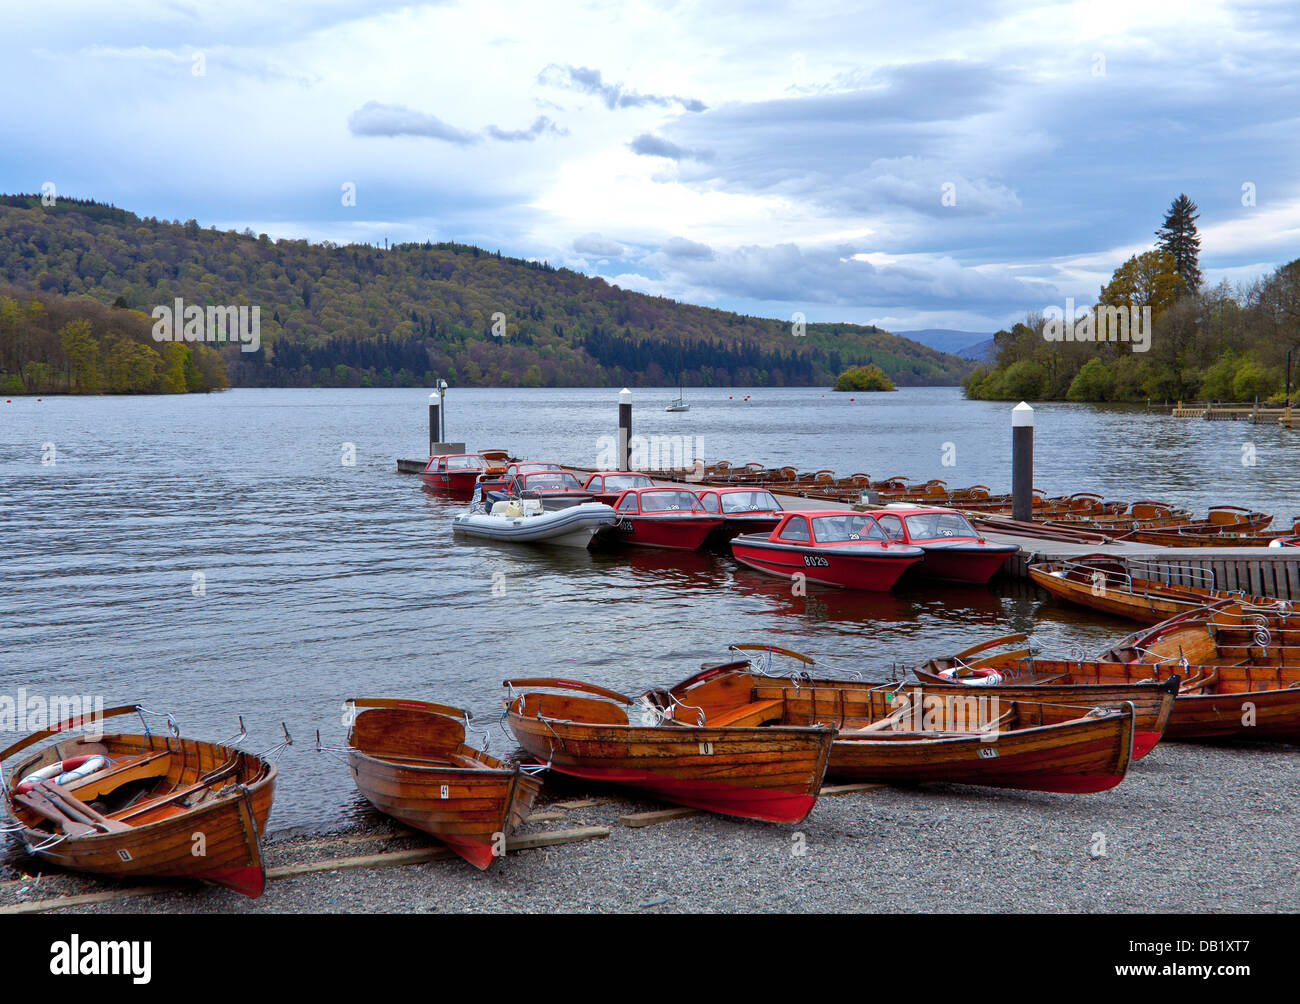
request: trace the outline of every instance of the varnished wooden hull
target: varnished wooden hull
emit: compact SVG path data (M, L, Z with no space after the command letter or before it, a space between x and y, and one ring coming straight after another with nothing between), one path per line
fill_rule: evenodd
M1062 685L1054 683L1035 685L1004 684L995 689L1004 700L1029 702L1040 701L1078 708L1080 715L1093 708L1122 709L1127 703L1134 708L1134 723L1133 760L1144 758L1165 735L1177 701L1178 679L1170 679L1158 684L1080 685ZM944 682L936 676L917 669L916 673L925 692L950 696L969 695L979 691L965 685Z
M121 879L150 878L199 879L225 886L254 898L262 893L265 877L259 842L271 810L276 772L274 765L241 751L211 743L159 735L106 735L99 741L112 755L167 750L182 764L173 770L189 778L220 767L234 753L243 758L242 776L254 780L231 786L230 793L166 818L133 826L127 831L69 837L46 850L33 851L44 860L74 871ZM29 824L19 834L30 851L50 840L51 831ZM12 777L18 779L50 760L51 753L44 751L17 766ZM50 748L61 758L74 756L85 749L83 739L71 739ZM29 811L9 806L22 823L35 823Z
M951 691L921 687L863 689L852 684L828 685L826 681L802 682L794 694L783 684L787 714L812 720L845 722L832 749L829 776L842 779L913 783L936 781L1065 793L1090 793L1109 789L1122 782L1133 755L1136 718L1131 708L1105 710L1100 713L1078 706L1057 707L1046 701L1016 702L997 692ZM852 724L885 719L906 701L915 709L901 731L859 732ZM994 719L1005 711L1015 716L1015 727L990 733L943 731L959 720L963 728ZM763 682L753 689L756 701L770 696L774 687Z
M826 728L702 728L691 726L619 726L526 717L511 709L507 723L527 754L563 773L595 781L633 787L670 802L724 814L780 822L800 822L813 808L829 761L833 731Z
M395 764L353 750L348 756L349 767L359 791L379 811L411 827L435 837L479 869L486 869L504 849L504 839L524 820L540 790L540 782L518 770L421 767Z
M1215 690L1207 693L1178 693L1162 737L1165 741L1229 738L1300 743L1300 682L1300 671L1291 667L1221 667L1169 665L1158 666L1137 662L1034 659L1030 665L1019 659L986 659L982 664L1005 673L1008 681L1018 691L1026 689L1038 690L1034 679L1052 679L1048 687L1057 688L1064 684L1084 685L1088 689L1119 689L1143 680L1167 681L1180 674L1191 679L1212 672L1216 674ZM931 676L925 669L917 669L917 675L925 680ZM1005 684L993 689L1001 692L1009 687Z

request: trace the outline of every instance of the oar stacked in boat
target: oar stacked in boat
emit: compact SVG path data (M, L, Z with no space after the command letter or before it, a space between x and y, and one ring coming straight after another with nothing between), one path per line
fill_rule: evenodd
M664 707L644 702L634 722L631 711L635 703L625 695L594 685L558 678L506 680L505 716L511 730L527 754L560 772L585 779L633 787L670 802L725 814L781 822L799 822L813 809L827 766L835 730L819 725L765 725L766 721L783 717L779 699L735 709L732 714L705 722L699 719L700 709L675 705Z

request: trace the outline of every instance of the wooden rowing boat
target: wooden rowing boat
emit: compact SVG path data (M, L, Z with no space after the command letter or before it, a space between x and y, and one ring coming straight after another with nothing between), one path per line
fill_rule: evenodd
M559 678L506 680L511 695L505 702L507 723L527 754L560 772L585 779L634 787L671 802L724 814L780 822L800 822L813 808L830 758L834 729L807 725L770 728L753 726L741 719L703 724L683 722L645 702L639 725L629 717L630 698L600 687ZM516 695L514 687L582 692L582 696L531 691Z
M1146 630L1135 633L1112 648L1101 658L1156 664L1183 663L1198 666L1259 667L1279 666L1290 668L1300 667L1300 614L1287 601L1269 601L1262 605L1228 598L1170 618Z
M508 765L465 743L466 711L443 705L413 700L355 699L348 702L357 711L349 732L348 765L359 791L375 808L409 826L436 837L477 868L484 869L504 853L505 838L524 820L540 790L540 782L517 766Z
M1205 573L1201 580L1203 585L1172 584L1138 574L1125 559L1099 554L1068 561L1039 562L1028 566L1031 579L1058 599L1150 624L1224 600L1244 600L1260 607L1274 604L1272 599L1209 588L1213 580L1212 573ZM1198 570L1176 569L1169 574L1187 576Z
M254 898L262 893L265 877L259 842L271 808L277 768L268 760L226 745L146 732L141 734L80 735L60 741L17 763L6 779L4 795L10 813L22 827L18 832L28 851L60 867L112 878L191 878L219 884ZM140 710L137 706L124 706L70 719L33 734L0 753L0 763L41 740L69 730ZM101 757L107 765L72 780L67 776L94 767ZM35 780L38 773L57 776Z
M666 691L651 691L645 695L663 710L678 708L701 715L706 723L737 720L768 727L830 723L837 728L828 774L834 778L902 783L945 782L1067 793L1088 793L1110 789L1123 780L1133 755L1135 716L1133 707L1103 708L1048 702L1038 695L1032 700L1008 700L998 692L928 690L920 685L877 686L857 681L771 678L755 672L748 660L710 666Z
M995 687L1037 687L1044 684L1101 687L1123 687L1143 683L1179 681L1179 690L1162 738L1166 740L1189 740L1226 737L1287 742L1300 741L1300 668L1262 665L1213 666L1171 661L1156 663L1136 661L1136 652L1130 649L1111 650L1096 660L1042 658L1024 647L1002 652L990 652L1000 645L1022 646L1025 635L1014 635L984 643L952 657L931 660L913 671L922 680L940 679L940 673L958 671L976 676L992 673L999 677Z

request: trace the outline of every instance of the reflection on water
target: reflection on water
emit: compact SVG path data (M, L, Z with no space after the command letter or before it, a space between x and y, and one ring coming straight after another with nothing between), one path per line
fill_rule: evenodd
M452 537L449 516L464 506L420 490L419 478L396 476L393 461L425 450L427 390L254 390L186 397L15 399L0 411L0 528L8 559L0 584L0 693L100 694L108 706L133 700L174 712L188 733L207 738L229 736L242 712L251 730L250 749L272 745L284 718L298 743L285 758L272 826L335 825L362 809L343 764L308 751L318 727L326 744L343 739L342 701L348 696L409 695L465 706L494 721L506 676L565 674L633 693L681 678L734 641L770 639L815 656L822 668L886 679L891 666L955 651L990 637L1024 630L1045 650L1098 649L1131 629L1126 622L1060 606L1025 584L996 581L987 589L911 582L884 596L810 587L805 596L720 554L526 547ZM697 390L689 413L662 413L675 391L635 391L637 434L698 437L707 458L932 478L1007 490L1011 463L1008 406L962 400L954 389L913 389L856 400L812 388L749 391ZM1038 409L1038 484L1054 492L1093 490L1117 498L1161 497L1200 509L1229 502L1291 515L1300 436L1276 429L1174 420L1138 409L1051 405ZM453 391L447 399L449 435L474 447L507 444L515 455L590 464L617 421L615 390ZM1245 437L1256 443L1257 467L1240 465ZM955 443L957 467L942 467L944 443ZM56 444L56 464L41 465L44 443ZM341 462L355 446L356 465Z

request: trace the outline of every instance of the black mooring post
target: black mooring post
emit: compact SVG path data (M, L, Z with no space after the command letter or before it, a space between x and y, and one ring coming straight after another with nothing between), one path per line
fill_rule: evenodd
M620 470L631 470L630 458L632 429L632 396L629 388L623 388L619 395L618 461Z
M1013 519L1020 521L1032 521L1033 511L1033 483L1034 409L1023 401L1012 410L1013 440L1013 469L1012 473Z
M444 380L439 380L439 388L442 398L441 419L442 425L441 425L439 442L447 443L446 424L446 403L448 388L448 383Z
M443 442L440 423L441 401L440 395L436 389L429 397L429 454L431 458L436 452L436 444Z

